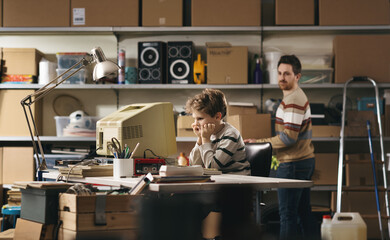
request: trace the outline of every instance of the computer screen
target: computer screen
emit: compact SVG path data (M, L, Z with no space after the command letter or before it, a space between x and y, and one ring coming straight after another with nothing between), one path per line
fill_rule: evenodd
M96 147L100 148L96 153L100 155L114 155L108 147L113 137L117 138L123 148L126 143L132 152L138 142L139 146L133 157L143 157L146 150L146 157L155 157L146 149L150 149L157 156L164 158L177 153L173 108L173 104L168 102L158 102L156 103L141 103L128 105L99 120L96 125Z

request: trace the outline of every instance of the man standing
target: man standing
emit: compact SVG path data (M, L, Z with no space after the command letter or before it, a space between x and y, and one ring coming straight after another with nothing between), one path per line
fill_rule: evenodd
M312 132L311 115L310 107L307 97L303 91L297 84L301 76L301 64L298 58L294 55L286 55L281 57L278 63L278 83L279 87L283 92L283 99L276 112L275 128L276 136L270 138L260 139L246 139L245 142L270 142L275 150L280 164L277 170L277 178L284 178L306 180L310 180L314 171L315 164L314 153L314 148L311 141ZM313 217L311 212L310 195L310 188L292 188L288 189L278 189L279 208L280 220L280 239L298 239L298 225L301 227L302 235L299 239L315 239L319 238L319 228L317 223Z

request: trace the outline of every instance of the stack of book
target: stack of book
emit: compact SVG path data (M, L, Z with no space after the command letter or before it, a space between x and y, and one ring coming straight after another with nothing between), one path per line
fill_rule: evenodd
M77 166L73 165L69 165L66 167L58 167L59 172L63 175L66 176L72 177L77 178L92 177L109 176L113 176L113 165L109 164L111 165L83 165Z
M155 176L154 177L154 182L161 183L168 183L173 182L171 183L186 182L205 182L210 181L210 176L206 175L204 175L204 171L202 166L198 165L190 166L182 166L168 165L164 165L162 166L161 166L159 171L159 175Z
M9 206L21 206L21 192L19 188L12 186L12 188L11 189L7 191L8 198L7 201Z

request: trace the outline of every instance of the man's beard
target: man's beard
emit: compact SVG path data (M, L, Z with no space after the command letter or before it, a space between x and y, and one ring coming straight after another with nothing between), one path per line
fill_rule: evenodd
M287 91L292 89L293 88L293 84L291 83L286 82L288 81L279 81L278 83L279 87L281 90L285 90Z

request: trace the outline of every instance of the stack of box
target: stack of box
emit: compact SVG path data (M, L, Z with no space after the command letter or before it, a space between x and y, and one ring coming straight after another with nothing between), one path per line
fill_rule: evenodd
M63 222L59 232L59 239L92 239L97 238L101 239L105 236L109 239L137 239L139 224L138 202L141 196L131 195L110 195L98 196L94 195L88 196L83 196L65 193L60 195L59 200L59 219ZM100 197L105 197L105 204L102 205L97 202ZM101 210L98 206L103 207Z
M81 67L82 65L81 63L77 64L77 63L85 57L87 53L85 52L61 52L56 54L57 58L58 65L57 72L57 76L59 76L65 72L70 68L76 64L76 67L71 70L60 78L58 82L73 73ZM84 69L81 69L76 73L68 79L62 83L79 84L84 84L86 81L87 73L87 69L83 68Z
M337 185L338 165L338 154L334 153L315 153L315 162L316 160L315 169L312 177L312 181L313 179L315 185Z

